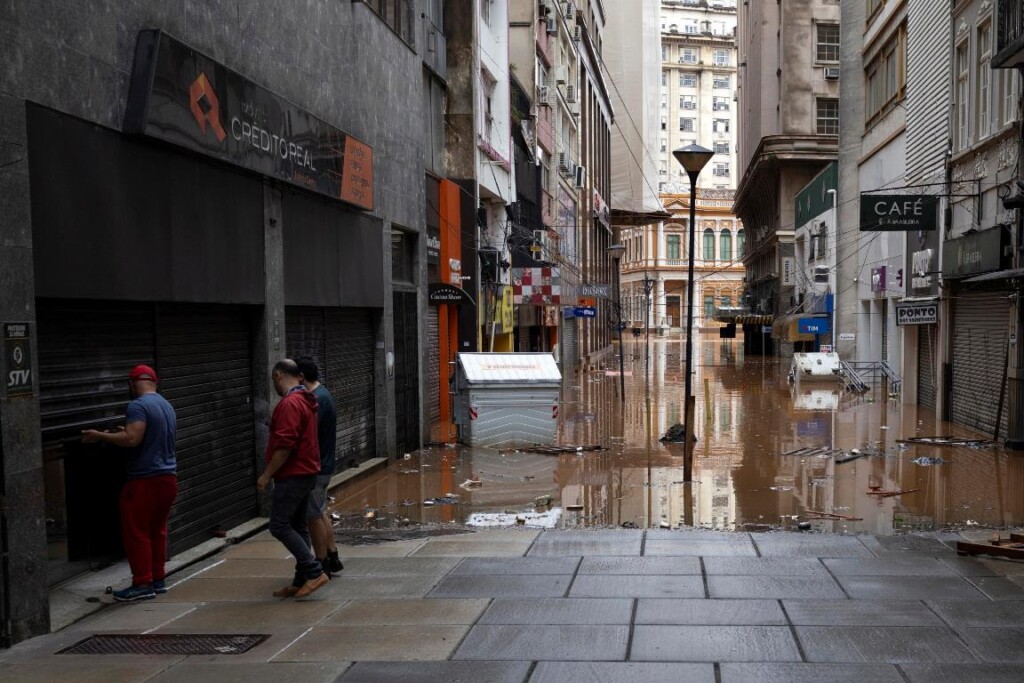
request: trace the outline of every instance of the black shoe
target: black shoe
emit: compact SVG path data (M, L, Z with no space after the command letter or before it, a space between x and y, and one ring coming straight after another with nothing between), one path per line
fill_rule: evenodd
M338 573L343 571L343 565L336 550L328 555L323 562L325 570L329 573Z

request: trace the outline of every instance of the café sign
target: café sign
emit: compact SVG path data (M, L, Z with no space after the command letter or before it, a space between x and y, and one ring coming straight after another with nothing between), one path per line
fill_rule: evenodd
M366 209L374 210L373 150L362 142L160 30L146 30L139 33L124 125L125 132L159 139Z
M937 197L926 195L883 195L861 194L860 231L866 232L887 231L935 231L937 223Z
M938 302L898 302L896 306L897 326L903 326L916 325L937 324L938 320Z

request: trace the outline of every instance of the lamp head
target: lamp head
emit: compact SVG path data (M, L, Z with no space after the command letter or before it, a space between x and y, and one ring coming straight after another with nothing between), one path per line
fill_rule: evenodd
M606 248L606 250L609 255L613 260L618 261L623 255L625 251L626 247L620 243L616 243Z
M693 179L697 176L714 155L712 151L696 144L692 144L673 151L673 155L690 177Z

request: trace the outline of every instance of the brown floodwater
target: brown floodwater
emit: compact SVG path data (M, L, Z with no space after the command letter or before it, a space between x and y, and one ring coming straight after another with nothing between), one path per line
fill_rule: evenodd
M387 528L418 523L466 523L474 513L510 513L504 521L543 512L558 527L697 527L728 530L795 527L801 521L823 531L864 531L879 534L972 527L1008 527L1024 525L1024 455L995 447L979 448L898 444L899 439L935 435L985 438L964 428L936 421L924 410L902 404L876 387L867 395L844 394L832 383L788 385L788 361L743 356L742 341L705 338L695 346L696 442L692 483L685 481L681 458L657 440L669 427L682 421L685 343L675 336L650 339L648 364L644 340L625 342L625 402L619 396L619 378L605 371L618 369L617 355L608 356L602 369L563 383L558 440L561 445L600 445L606 450L553 455L457 446L426 448L336 492L333 509L343 518L338 526ZM847 462L827 453L855 449L867 455ZM809 455L785 455L799 449L816 449ZM480 481L479 487L460 487L467 480ZM897 496L870 495L879 492L905 491ZM814 519L822 512L838 518Z

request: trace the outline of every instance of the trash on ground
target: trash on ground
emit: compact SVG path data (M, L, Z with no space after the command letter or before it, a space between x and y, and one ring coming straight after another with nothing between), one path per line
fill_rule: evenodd
M834 519L846 521L863 521L863 518L840 514L813 510L805 510L806 515L829 519Z
M539 507L543 507L550 506L553 500L553 496L549 494L539 496L534 499L534 504Z
M502 527L523 526L531 528L555 529L563 509L556 507L541 513L535 511L511 513L472 513L466 522L467 526L478 527Z
M682 424L676 423L668 429L665 433L659 440L660 442L675 443L685 443L685 428ZM692 439L695 443L698 440L696 434L694 434Z
M974 448L991 447L996 445L996 441L954 437L932 436L926 437L914 437L898 441L897 443L904 443L928 445L939 446L965 446Z
M805 530L810 530L812 526L810 522L802 521L803 522L798 522L797 526L798 530L804 531Z
M994 538L987 543L964 541L957 541L957 555L987 555L1015 559L1024 560L1024 534L1011 533L1009 539Z
M845 452L840 449L833 449L826 447L805 447L781 453L784 456L809 457L817 457L826 458Z
M427 499L423 501L423 505L429 506L436 505L445 505L458 504L460 501L458 496L450 493L442 497Z
M468 479L461 484L460 483L460 488L468 490L469 489L482 487L482 481L476 480Z
M535 453L545 455L559 455L569 453L594 452L608 450L602 446L598 445L570 446L551 446L533 445L535 446L524 447L518 450L524 452Z
M946 462L940 457L921 456L911 460L911 462L920 466L928 466L944 464Z

